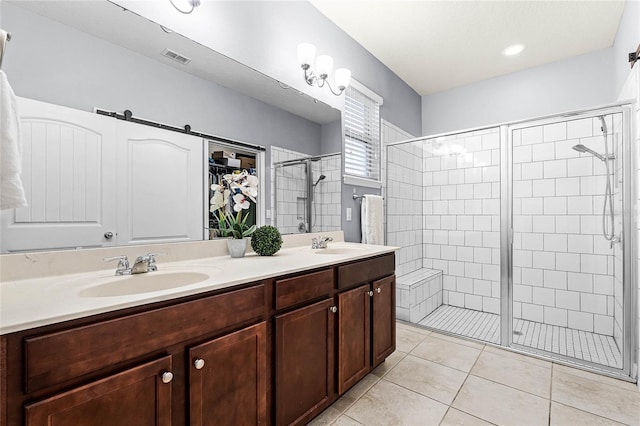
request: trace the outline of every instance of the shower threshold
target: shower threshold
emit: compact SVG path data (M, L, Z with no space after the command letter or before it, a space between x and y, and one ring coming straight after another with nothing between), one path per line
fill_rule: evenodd
M515 318L513 325L513 343L522 346L577 359L618 369L622 368L622 358L621 353L612 336L608 336L569 328L550 325ZM496 344L500 344L500 315L447 305L442 305L425 318L419 324L428 327Z

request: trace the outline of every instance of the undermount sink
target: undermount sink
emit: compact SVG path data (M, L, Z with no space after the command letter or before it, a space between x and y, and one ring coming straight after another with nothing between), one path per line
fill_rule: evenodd
M351 254L355 252L360 251L365 249L364 247L350 246L344 246L342 247L329 247L325 249L320 249L314 250L314 253L319 254L337 255L340 254Z
M178 272L162 273L151 272L143 274L138 274L123 276L116 276L99 280L95 285L84 289L78 294L82 297L110 297L132 295L152 292L171 289L198 283L210 279L209 275L201 273L191 272Z

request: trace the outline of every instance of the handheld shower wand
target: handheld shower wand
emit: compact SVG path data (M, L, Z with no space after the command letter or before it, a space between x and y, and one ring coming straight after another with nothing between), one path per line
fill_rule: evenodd
M313 185L314 189L318 184L318 183L326 178L327 177L323 174L321 174L317 180Z
M615 220L614 215L612 187L611 181L612 179L610 168L609 161L604 161L606 169L606 181L605 198L603 206L602 219L603 235L606 240L610 241L611 248L613 248L613 244L619 241L619 238L615 236L614 227ZM599 116L601 124L601 129L604 139L604 150L605 154L603 158L608 159L610 158L608 150L608 130L604 116ZM606 210L607 212L607 205L609 210L609 220L607 220Z
M579 144L572 147L572 149L582 153L588 153L594 156L600 160L605 162L605 157L602 155L594 151L587 147L582 144Z
M611 179L612 179L610 168L609 160L615 160L615 155L609 154L608 139L608 130L604 116L598 116L601 123L601 129L604 139L604 156L581 144L576 145L571 148L581 153L586 153L590 154L604 162L606 170L606 181L605 194L602 215L602 225L603 235L606 240L611 242L611 248L614 243L619 241L619 238L615 235L614 226L615 221L613 207L613 199Z

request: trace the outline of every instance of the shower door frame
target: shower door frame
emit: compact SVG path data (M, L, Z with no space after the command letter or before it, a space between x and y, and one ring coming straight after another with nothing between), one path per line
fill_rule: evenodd
M588 368L596 368L602 372L619 377L620 373L630 378L635 360L637 328L637 308L633 302L637 297L637 227L635 215L637 200L636 183L634 177L636 166L636 153L632 148L631 134L632 126L631 116L632 112L631 104L621 103L592 109L583 110L557 115L500 125L501 175L501 335L501 345L523 352L552 358L556 361L576 366L576 358L520 345L513 342L513 165L512 151L513 147L512 135L514 130L535 126L565 122L572 120L583 119L618 113L622 113L622 143L623 167L622 218L623 228L621 233L625 238L620 242L623 252L623 328L622 369L607 366L583 360L578 360L579 364Z

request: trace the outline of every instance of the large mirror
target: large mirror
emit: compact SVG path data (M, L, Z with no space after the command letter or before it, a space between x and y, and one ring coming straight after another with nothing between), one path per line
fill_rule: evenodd
M206 169L213 152L234 151L233 141L246 144L236 149L239 155L260 160L255 165L262 187L256 216L261 224L275 224L284 233L334 230L340 229L341 123L340 111L154 22L106 1L4 1L0 6L0 27L12 33L2 66L17 96L92 114L95 108L122 113L129 109L136 117L181 128L187 125L195 132L216 136L213 143L206 138L198 137L201 171L197 239L206 238L208 187ZM3 252L36 249L67 248L175 241L171 239L140 238L133 235L119 242L100 236L100 242L93 245L77 241L68 232L62 245L41 245L47 233L33 233L14 250L3 249ZM163 213L172 203L155 198L146 201L155 204L153 224L142 224L149 228L163 226ZM117 220L126 221L134 214L135 202L114 202ZM145 155L142 150L137 156L129 155L130 166L141 174L161 164L143 164ZM61 163L60 155L44 152L42 160L47 164ZM65 234L64 220L58 219L54 234ZM314 159L301 161L302 167L293 167L294 162L308 156ZM7 221L13 211L3 211L3 224ZM121 126L114 130L115 137L122 139ZM110 167L121 168L118 155L114 154L116 161ZM157 134L154 140L164 140L162 134ZM166 177L165 187L174 178ZM58 164L58 169L64 169L66 164ZM92 227L86 225L81 233Z

